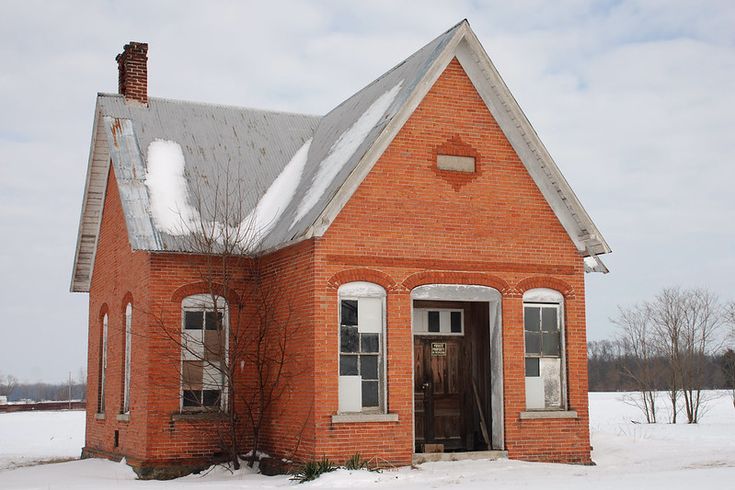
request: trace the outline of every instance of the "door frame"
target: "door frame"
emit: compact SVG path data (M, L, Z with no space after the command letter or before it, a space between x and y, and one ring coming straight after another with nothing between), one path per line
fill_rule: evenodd
M416 443L415 397L415 362L414 319L414 300L476 302L483 302L488 304L489 312L489 350L491 371L490 376L491 418L489 427L491 447L487 449L498 450L505 450L504 427L503 371L502 324L502 297L499 291L489 286L456 284L423 284L412 289L410 295L411 335L411 367L412 371L411 398L411 405L412 445L415 455Z

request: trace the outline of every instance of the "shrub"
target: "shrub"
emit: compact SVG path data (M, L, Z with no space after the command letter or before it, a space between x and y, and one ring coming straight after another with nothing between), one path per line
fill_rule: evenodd
M300 483L314 480L325 473L334 471L339 468L325 457L318 461L310 461L304 464L304 465L291 479Z
M369 462L362 459L360 453L356 453L350 457L345 463L345 468L349 470L354 470L369 469Z

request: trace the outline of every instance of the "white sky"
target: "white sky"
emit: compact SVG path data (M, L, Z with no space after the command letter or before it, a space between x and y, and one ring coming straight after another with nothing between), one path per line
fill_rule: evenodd
M0 0L0 278L0 372L12 373L25 380L60 380L86 366L87 295L68 293L90 139L95 93L117 91L116 55L128 40L149 42L149 93L155 96L320 114L330 109L465 16L550 151L615 252L605 259L612 273L588 275L588 338L599 339L615 333L607 318L615 314L616 306L646 299L667 285L706 286L728 299L734 298L735 255L733 134L735 124L735 3L728 1L561 1L433 2L423 1L201 2L45 2Z

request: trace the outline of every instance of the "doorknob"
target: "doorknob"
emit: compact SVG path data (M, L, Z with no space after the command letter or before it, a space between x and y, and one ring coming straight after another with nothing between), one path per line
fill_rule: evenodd
M431 383L429 382L425 382L424 384L423 382L422 388L425 390L430 388L431 387Z

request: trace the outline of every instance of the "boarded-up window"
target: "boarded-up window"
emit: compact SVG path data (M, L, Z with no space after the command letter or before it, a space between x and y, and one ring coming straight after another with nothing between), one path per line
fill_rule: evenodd
M436 308L414 308L413 330L416 335L464 335L464 311L460 309Z
M339 316L339 412L353 412L380 410L384 407L384 384L383 375L384 357L383 348L385 291L379 286L368 283L350 283L340 288Z
M526 391L526 409L563 409L565 396L563 394L563 355L561 315L561 303L544 303L524 302L525 371Z
M182 323L181 399L183 410L221 409L225 401L224 367L226 367L228 334L226 301L218 297L216 302L208 295L194 295L183 300Z

